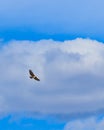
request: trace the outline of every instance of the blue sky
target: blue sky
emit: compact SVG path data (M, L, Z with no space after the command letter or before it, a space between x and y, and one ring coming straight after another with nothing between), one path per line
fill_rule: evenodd
M104 32L103 28L104 18L103 10L104 12L103 5L104 4L103 0L95 0L97 1L91 0L92 1L87 0L83 1L84 0L77 0L79 1L73 0L69 0L71 1L65 0L64 1L56 0L51 1L45 0L30 0L25 1L15 0L8 0L10 1L5 0L0 2L0 37L2 37L8 40L13 39L18 39L20 40L24 39L31 40L35 40L47 38L53 38L57 40L71 39L75 39L77 37L82 37L86 38L87 37L98 40L103 41L103 36Z
M11 116L9 116L5 117L6 118L0 120L0 129L9 130L15 130L13 129L17 130L21 129L19 130L31 130L29 129L34 130L34 129L38 130L36 129L41 130L45 129L48 130L53 130L51 129L56 130L63 130L63 128L65 124L65 123L62 122L62 123L57 122L57 123L51 119L50 122L48 119L48 121L45 119L40 119L26 118L18 119L14 121L13 121Z
M104 79L103 81L104 73L104 28L104 1L102 0L57 0L9 0L0 1L0 64L0 73L1 71L0 80L0 129L7 130L78 130L103 130L104 126ZM41 80L39 83L29 79L28 70L31 68L37 76L38 75Z

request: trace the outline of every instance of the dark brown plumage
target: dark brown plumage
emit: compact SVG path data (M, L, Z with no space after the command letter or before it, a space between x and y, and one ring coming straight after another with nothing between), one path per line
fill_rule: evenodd
M31 69L30 71L29 69L30 78L32 79L33 78L38 81L40 81L40 79L36 76L34 74Z

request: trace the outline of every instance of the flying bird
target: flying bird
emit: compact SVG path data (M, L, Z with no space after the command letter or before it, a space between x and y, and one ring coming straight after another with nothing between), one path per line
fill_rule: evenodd
M30 77L32 80L32 78L38 81L40 81L40 79L36 76L35 75L32 71L33 70L29 70Z

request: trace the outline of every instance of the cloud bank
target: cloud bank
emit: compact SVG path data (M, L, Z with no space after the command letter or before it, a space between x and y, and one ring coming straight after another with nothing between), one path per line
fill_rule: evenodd
M0 73L1 71L0 80L0 113L5 113L9 114L16 113L20 112L21 113L25 113L23 112L29 113L49 115L55 115L60 116L64 118L65 116L72 117L76 117L84 116L89 114L90 115L98 113L102 113L104 110L104 68L103 70L104 64L104 59L103 61L104 53L104 44L98 42L93 40L77 38L78 39L61 42L50 40L43 40L35 42L33 41L11 41L6 44L2 45L2 41L1 40L0 59ZM36 75L42 80L39 82L29 79L28 69L32 69Z

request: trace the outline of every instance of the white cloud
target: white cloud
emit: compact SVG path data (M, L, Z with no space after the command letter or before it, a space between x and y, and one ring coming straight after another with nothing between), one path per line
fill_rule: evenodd
M65 130L78 130L76 129L81 130L103 130L104 128L104 119L100 120L98 120L94 118L90 118L83 120L79 120L71 121L68 123L67 124L64 129Z
M42 40L37 42L29 41L11 41L7 44L1 46L0 53L0 73L1 71L0 80L0 112L3 113L24 112L33 113L50 114L55 115L59 115L77 116L89 114L93 114L100 111L104 109L104 102L103 104L104 98L104 68L103 70L104 62L104 45L96 41L85 39L78 38L74 40L61 42L50 40ZM29 79L28 69L32 69L39 77L41 81L37 82Z

